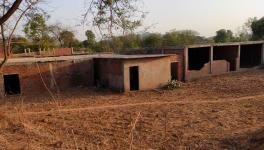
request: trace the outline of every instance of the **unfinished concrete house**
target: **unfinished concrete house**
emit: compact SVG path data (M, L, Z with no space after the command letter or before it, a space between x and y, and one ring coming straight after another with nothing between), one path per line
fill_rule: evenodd
M130 50L124 51L120 54L129 55L151 55L160 54L169 55L170 57L170 65L171 71L170 69L171 75L171 79L180 81L184 81L184 47L180 46L181 47L175 47L156 49L144 49Z
M94 78L96 86L101 86L116 90L117 91L123 91L148 90L158 88L165 86L171 78L171 59L169 55L114 55L111 57L100 57L94 59Z
M81 86L93 86L93 60L91 56L64 56L60 57L56 57L34 58L30 57L26 58L13 58L9 59L3 68L1 73L0 80L0 95L12 95L23 94L28 95L33 94L37 94L45 92L48 88L53 91L64 90L69 88L73 88Z
M261 42L257 42L249 44L247 43L241 43L240 46L240 69L244 69L257 67L262 64L263 64L263 58L264 60L263 51L264 50L263 43Z
M234 71L241 71L247 69L258 67L263 64L263 41L255 42L231 43L217 44L205 45L201 45L187 46L184 51L185 55L185 80L187 81L213 75L217 75L226 73Z

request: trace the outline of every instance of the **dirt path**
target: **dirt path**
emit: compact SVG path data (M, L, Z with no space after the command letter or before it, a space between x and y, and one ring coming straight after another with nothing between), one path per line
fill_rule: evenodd
M65 109L61 109L49 111L31 112L23 112L24 115L37 115L54 113L71 112L90 111L102 110L109 109L114 109L130 107L147 106L163 105L176 104L204 104L221 103L234 102L239 101L256 99L260 98L264 98L264 94L260 94L262 95L248 96L244 97L223 99L213 100L194 101L183 101L165 102L151 102L135 103L116 105L98 106L88 107L79 108ZM16 113L12 115L16 115L18 113Z

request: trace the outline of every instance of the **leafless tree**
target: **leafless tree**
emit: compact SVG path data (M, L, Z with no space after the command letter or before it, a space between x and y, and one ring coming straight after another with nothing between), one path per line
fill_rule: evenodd
M55 23L57 24L50 25L48 28L49 32L54 36L59 43L62 48L63 46L63 41L60 34L62 33L60 32L64 32L62 31L66 29L63 29L62 25L59 23Z
M140 0L90 0L86 0L90 2L87 9L86 13L84 15L84 22L85 22L90 19L92 20L93 25L97 27L100 32L100 34L104 36L113 37L114 31L120 33L124 34L122 35L128 34L134 31L137 27L141 26L141 25L146 13L142 11L140 11L139 5L139 1L142 1ZM106 32L108 34L103 34Z
M24 17L31 11L36 10L37 6L37 4L42 0L24 0L18 4L18 2L15 2L16 6L9 1L13 1L11 0L3 0L1 1L0 2L0 10L2 13L2 19L5 15L9 14L10 16L10 9L15 9L11 7L16 7L16 8L12 14L9 18L5 23L0 24L1 28L1 32L3 48L3 54L4 58L0 65L0 69L3 66L9 57L11 52L11 46L12 38L19 24Z

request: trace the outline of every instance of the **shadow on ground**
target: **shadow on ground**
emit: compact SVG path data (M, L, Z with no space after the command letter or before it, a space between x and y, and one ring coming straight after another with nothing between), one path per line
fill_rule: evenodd
M229 138L223 139L220 140L220 146L222 149L235 150L263 150L264 148L264 127L261 127L263 128L257 130L237 135L234 136Z

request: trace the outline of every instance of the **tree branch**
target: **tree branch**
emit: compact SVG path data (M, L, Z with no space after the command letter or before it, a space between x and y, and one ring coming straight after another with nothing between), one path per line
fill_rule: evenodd
M19 7L20 5L23 0L16 0L13 4L11 8L0 18L0 25L1 25L9 19L16 11Z

